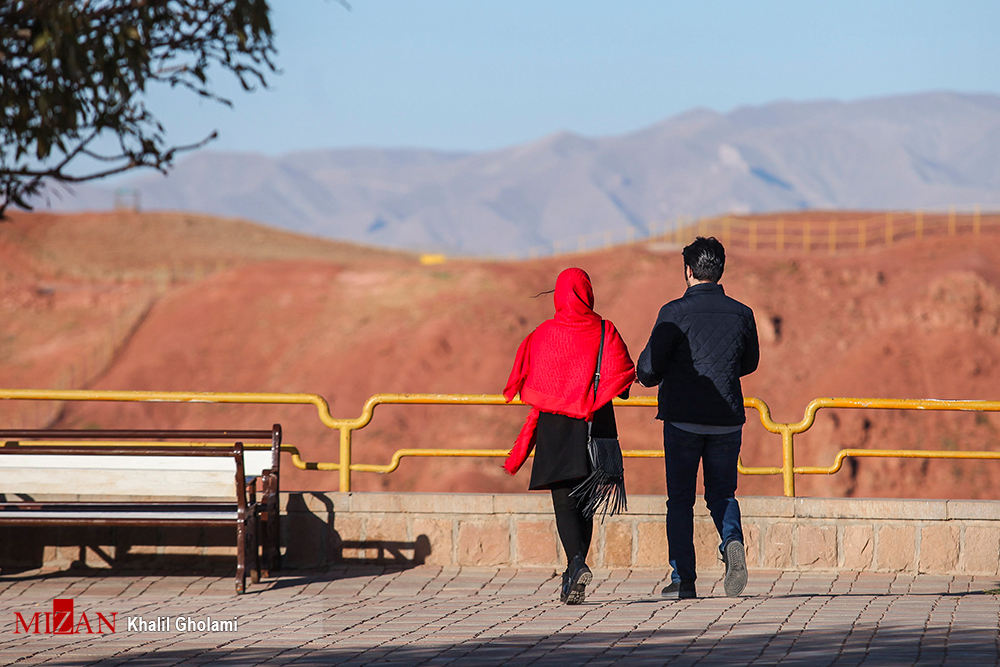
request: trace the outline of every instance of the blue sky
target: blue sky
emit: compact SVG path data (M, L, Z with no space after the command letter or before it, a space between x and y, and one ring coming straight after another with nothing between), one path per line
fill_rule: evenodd
M301 150L362 146L486 150L527 142L564 129L593 137L627 133L698 106L721 111L779 100L854 99L937 90L1000 93L1000 3L995 0L883 1L631 1L350 0L350 11L333 0L271 0L281 74L271 78L271 88L246 95L220 75L216 87L235 101L232 110L178 91L153 91L152 104L175 144L196 140L217 128L220 136L210 149L257 152L272 155Z

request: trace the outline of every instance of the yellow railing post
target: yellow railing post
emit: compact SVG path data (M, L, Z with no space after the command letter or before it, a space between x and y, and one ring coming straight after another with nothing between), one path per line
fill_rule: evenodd
M782 439L782 464L783 492L786 497L795 497L794 461L794 453L793 432L789 425L782 425L781 433Z
M351 492L352 435L350 426L340 426L339 488L340 492Z

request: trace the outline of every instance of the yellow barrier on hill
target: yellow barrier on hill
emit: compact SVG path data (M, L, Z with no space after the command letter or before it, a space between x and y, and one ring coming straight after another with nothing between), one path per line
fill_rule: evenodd
M389 473L395 470L403 457L504 457L509 452L505 449L398 449L387 464L352 463L352 432L368 425L373 418L375 407L382 404L463 405L508 405L501 395L481 394L376 394L366 401L359 417L352 419L337 419L331 415L327 401L318 394L292 393L153 392L149 391L63 390L0 389L0 399L11 400L204 403L234 404L315 405L321 423L340 433L340 454L338 462L305 462L295 446L285 445L281 449L291 456L293 465L302 470L338 471L340 491L351 491L351 472ZM1000 412L1000 401L915 399L845 398L816 398L807 405L803 419L795 423L773 422L768 405L758 398L746 397L745 407L757 410L762 425L767 431L780 435L782 440L782 465L778 467L748 467L739 462L739 472L748 475L782 475L785 496L795 496L795 474L833 474L839 471L846 457L873 457L963 459L1000 459L1000 451L962 451L867 449L842 449L830 467L794 466L794 435L807 430L814 424L817 410L830 408ZM641 396L626 400L614 399L615 406L655 408L656 396ZM662 450L624 450L624 456L630 458L654 458L663 456ZM519 400L509 405L524 405Z
M697 236L716 236L729 250L823 253L831 255L862 252L876 248L892 247L894 243L911 239L921 240L927 237L984 236L1000 233L1000 211L983 211L979 204L960 212L954 205L946 211L829 212L821 211L798 211L785 214L717 216L692 220L683 217L651 223L641 230L633 226L581 235L573 239L556 240L550 245L535 246L524 253L510 255L507 259L550 257L606 249L619 245L631 245L639 240L669 247L675 246L678 251Z

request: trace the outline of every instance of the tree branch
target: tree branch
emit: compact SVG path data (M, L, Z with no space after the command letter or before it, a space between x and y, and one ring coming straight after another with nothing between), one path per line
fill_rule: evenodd
M215 133L196 143L182 146L166 146L163 126L145 106L146 85L150 80L177 86L231 107L232 102L216 94L206 77L210 68L220 68L236 77L245 90L267 85L267 74L278 72L271 57L275 53L267 0L45 0L0 2L0 82L3 86L3 120L0 127L0 220L10 204L29 208L28 200L39 193L45 181L76 183L110 176L137 168L154 168L165 172L177 154L203 147L215 137ZM91 149L92 141L106 132L118 137L118 154L102 155ZM82 156L106 163L125 162L82 174L71 174L68 167ZM43 167L29 166L38 161Z

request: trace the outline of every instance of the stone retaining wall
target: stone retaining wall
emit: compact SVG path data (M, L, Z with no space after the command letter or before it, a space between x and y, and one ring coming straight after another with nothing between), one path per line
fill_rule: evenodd
M286 546L285 565L292 567L320 567L340 562L419 563L472 566L550 566L561 569L566 563L557 537L549 494L450 494L360 493L291 494L284 499L283 542ZM839 570L996 575L1000 566L1000 501L972 501L740 497L750 567L795 571L830 571ZM597 522L589 562L599 568L668 568L664 521L665 504L662 496L632 496L627 514ZM722 569L717 556L718 536L701 497L695 510L695 539L699 569Z
M506 494L361 493L282 493L282 534L283 564L286 569L326 567L340 563L380 563L563 568L565 561L557 536L548 493ZM793 571L856 571L996 575L1000 566L1000 501L975 501L740 497L750 567ZM46 567L175 567L186 571L207 566L230 568L233 562L235 538L234 528L178 528L88 527L22 528L0 527L0 571ZM597 522L588 563L597 568L668 568L663 496L632 496L627 514ZM722 569L717 556L717 533L700 497L695 512L695 535L699 570ZM72 496L61 500L97 500Z

